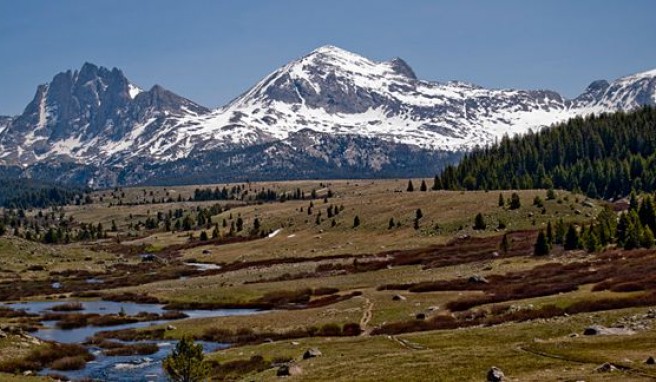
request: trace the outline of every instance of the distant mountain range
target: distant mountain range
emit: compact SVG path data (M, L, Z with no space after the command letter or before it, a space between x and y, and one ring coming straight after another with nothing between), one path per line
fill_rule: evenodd
M85 63L81 69L57 74L50 83L38 86L34 99L18 117L0 117L0 163L6 166L0 172L42 179L101 186L147 183L192 183L253 179L295 179L302 178L432 176L445 164L457 160L463 152L495 142L504 135L521 134L577 116L622 110L656 104L656 70L624 77L610 83L603 80L593 82L584 93L574 99L565 99L556 92L545 90L488 89L462 82L437 83L418 79L410 66L400 58L385 62L376 62L333 46L324 46L278 69L224 107L211 110L158 86L145 91L129 81L119 69L108 69Z

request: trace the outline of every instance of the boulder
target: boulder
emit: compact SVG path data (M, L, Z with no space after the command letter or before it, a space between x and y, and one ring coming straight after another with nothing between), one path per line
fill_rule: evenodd
M587 336L598 335L632 335L636 333L633 330L625 328L609 328L599 325L588 326L584 331L583 334Z
M317 348L311 348L307 350L306 350L304 354L303 355L303 359L307 359L317 357L322 355L321 351Z
M408 299L404 296L400 295L394 295L392 299L394 301L404 301Z
M281 377L298 375L302 374L302 369L299 365L293 364L289 365L283 365L279 367L276 373L277 377Z
M505 381L505 375L499 368L492 366L487 373L487 377L486 381L489 382L501 382Z
M489 282L485 277L478 275L472 275L474 276L470 276L468 280L469 283L480 284L488 284Z
M598 372L610 372L617 371L618 369L616 366L610 363L605 363L595 369Z
M173 325L167 325L166 329L169 330L176 330L176 327Z

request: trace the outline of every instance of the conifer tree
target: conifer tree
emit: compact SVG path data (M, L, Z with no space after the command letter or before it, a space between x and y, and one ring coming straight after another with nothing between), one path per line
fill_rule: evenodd
M567 250L574 250L578 249L580 244L579 241L579 234L576 228L573 224L570 224L566 234L565 236L564 249Z
M641 242L641 246L649 249L653 247L655 243L654 233L653 232L649 226L646 226L643 231L643 234Z
M408 184L406 191L408 192L412 192L414 191L414 187L411 179L410 181L409 179Z
M599 251L601 247L599 243L599 241L596 234L592 228L591 226L590 228L587 232L585 240L585 245L587 252L591 253Z
M516 193L512 193L511 197L510 206L509 206L511 210L519 209L521 207L521 203L519 195Z
M546 238L549 245L552 245L554 241L554 236L551 221L548 221L547 225L546 234Z
M538 234L536 242L534 248L534 255L539 256L548 255L550 250L550 247L545 234L544 231L540 230Z
M482 214L480 213L478 213L475 218L473 229L478 230L485 230L486 228L486 223Z

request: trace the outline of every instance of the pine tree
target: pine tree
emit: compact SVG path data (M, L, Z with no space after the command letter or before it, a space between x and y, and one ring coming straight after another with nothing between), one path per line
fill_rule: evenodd
M563 244L567 229L563 219L559 219L556 225L554 240L555 245L556 244Z
M629 211L638 211L639 205L637 197L635 190L632 190L630 196Z
M482 214L480 213L478 213L475 218L473 229L478 230L485 230L486 228L486 223Z
M534 248L534 255L539 256L548 255L550 250L550 246L547 240L547 238L544 232L545 231L540 230L538 234L536 242Z
M209 374L209 367L204 361L203 348L201 344L195 344L193 340L184 336L177 344L170 354L162 361L162 366L170 381L175 382L200 382L205 380Z
M424 180L422 180L420 187L420 191L424 192L427 191L427 186Z
M420 220L423 216L423 213L421 209L417 209L415 214L415 218L416 220Z
M653 232L649 226L648 226L644 228L641 242L641 246L649 249L653 247L655 243L654 233Z
M643 228L639 218L635 210L631 210L628 214L628 225L626 235L623 246L624 249L628 250L632 249L639 248L641 244L643 233Z
M394 217L390 218L388 225L388 229L390 230L394 228L395 227L395 223L393 218Z
M408 192L412 192L414 191L414 187L411 179L410 181L409 179L407 189L406 191Z
M628 213L622 213L619 218L619 221L616 228L615 236L618 244L623 247L629 235L630 221Z
M354 218L353 224L353 228L357 228L360 224L360 219L358 215L357 214Z
M504 197L502 193L499 193L498 206L503 208L504 206L505 208L505 201Z
M434 179L434 184L433 182L432 190L437 191L437 190L441 190L443 187L442 188L442 183L439 176L436 175Z
M203 241L207 241L208 239L208 235L206 231L204 230L203 230L200 235L200 240Z
M548 221L547 226L546 233L546 237L549 244L550 245L552 245L554 242L554 236L551 221Z
M516 193L512 193L511 197L510 206L509 206L511 210L519 209L521 207L521 203L519 195Z
M585 245L587 252L591 253L599 251L601 248L599 241L596 234L592 228L591 226L590 228L587 232L587 234L585 240Z
M578 232L576 228L573 224L570 224L566 234L565 236L564 249L567 250L575 250L579 248L579 236Z
M656 230L656 212L654 204L652 198L649 196L645 196L642 201L639 208L638 213L641 223L645 227L649 226L652 231Z

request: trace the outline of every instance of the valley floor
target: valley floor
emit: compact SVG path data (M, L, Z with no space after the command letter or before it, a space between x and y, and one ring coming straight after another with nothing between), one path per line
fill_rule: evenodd
M100 298L122 301L160 302L172 309L262 308L268 311L256 315L184 319L131 331L105 334L103 338L176 340L187 335L198 340L233 343L233 347L206 355L217 380L280 380L276 375L282 364L294 365L289 380L326 381L483 381L489 368L497 365L510 381L656 381L656 366L644 364L648 356L656 356L656 252L652 249L621 250L612 246L592 254L582 250L566 251L557 244L546 257L533 255L538 230L560 221L588 226L606 203L563 191L549 201L544 190L517 191L522 207L515 209L499 205L499 192L419 191L421 180L412 180L415 191L407 192L407 180L254 183L244 186L253 192L271 188L278 194L299 189L317 198L259 203L246 200L189 201L196 187L130 189L95 193L93 204L64 207L65 214L77 221L116 227L106 238L56 245L46 245L11 236L0 239L0 293L3 301L58 299L65 301ZM210 217L211 223L173 232L140 227L138 222L179 209L196 221L200 210L218 204L223 207ZM3 317L0 324L24 328L43 325L40 317ZM627 328L626 335L582 335L590 325ZM179 202L148 204L143 202L166 195L181 195ZM3 338L0 347L13 350L31 346ZM473 230L476 214L481 213L487 228ZM37 379L0 373L0 379L14 381ZM316 347L322 355L303 360L304 351ZM203 271L185 264L200 262L217 265ZM210 233L215 227L219 235L201 242L201 232ZM596 369L608 362L617 370L606 372ZM240 232L229 232L238 219L244 227ZM513 191L502 191L503 199L509 199ZM56 292L51 289L53 281L61 284ZM8 359L3 350L0 365ZM144 253L156 258L144 261Z

